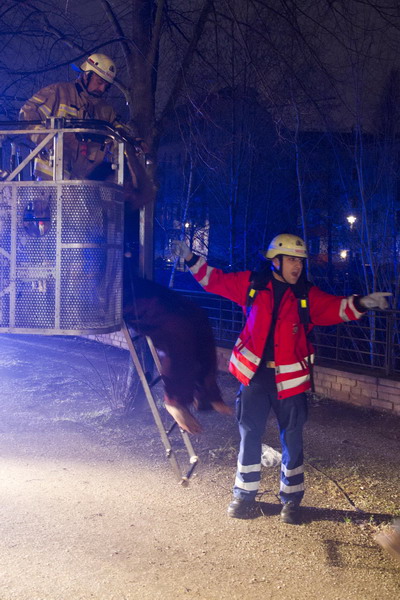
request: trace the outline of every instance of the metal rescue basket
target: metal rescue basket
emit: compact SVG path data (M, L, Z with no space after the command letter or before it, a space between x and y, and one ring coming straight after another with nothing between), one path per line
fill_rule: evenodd
M80 121L69 119L50 118L44 122L0 122L0 170L7 160L11 170L0 171L0 333L30 333L50 335L68 335L99 334L122 330L166 451L167 456L179 481L185 484L198 461L186 432L180 431L189 456L189 467L187 474L183 476L173 450L169 436L175 426L165 431L153 394L135 347L135 337L131 337L122 315L124 208L123 188L124 178L124 138L108 124L100 121ZM106 140L110 147L108 170L111 181L73 180L65 177L64 160L64 137L73 135ZM45 152L52 169L52 178L48 181L35 181L33 175L33 162ZM156 367L160 370L158 357L151 340L147 339ZM41 140L32 150L29 137L32 133ZM157 377L154 384L161 380Z
M56 127L57 121L50 118L47 128L35 126L35 134L43 133L44 140L24 158L14 161L13 170L4 174L0 186L0 332L56 334L69 335L112 332L121 328L122 312L123 202L123 141L112 129L74 128ZM71 134L102 135L111 138L120 158L115 164L115 182L69 180L63 178L63 137L65 133ZM37 154L52 142L53 181L22 181L21 173L25 175ZM14 129L0 129L0 136L12 135L13 139L27 135L27 129L16 129L14 124L7 125L14 125Z

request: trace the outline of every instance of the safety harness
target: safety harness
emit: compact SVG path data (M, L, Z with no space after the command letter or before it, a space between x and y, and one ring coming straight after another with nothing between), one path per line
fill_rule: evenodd
M308 354L308 363L310 375L311 392L315 393L313 366L309 344L307 328L311 321L310 314L308 296L309 289L312 287L312 284L304 278L301 277L299 281L295 285L291 286L293 292L297 300L300 322L303 326L307 344ZM253 271L250 276L250 281L247 293L245 309L246 318L248 318L249 314L259 291L267 289L267 285L271 280L273 276L270 270L267 268L261 271Z

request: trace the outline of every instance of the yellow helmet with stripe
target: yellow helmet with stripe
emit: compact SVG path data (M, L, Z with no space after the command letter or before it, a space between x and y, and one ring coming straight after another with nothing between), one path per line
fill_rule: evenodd
M263 253L266 259L272 259L279 255L293 256L306 259L308 256L306 246L304 240L297 236L292 234L283 233L273 238L269 246L267 251Z
M85 62L80 66L81 70L85 72L92 71L98 75L107 82L111 84L113 83L116 75L116 67L114 62L107 56L103 54L96 53L89 56Z

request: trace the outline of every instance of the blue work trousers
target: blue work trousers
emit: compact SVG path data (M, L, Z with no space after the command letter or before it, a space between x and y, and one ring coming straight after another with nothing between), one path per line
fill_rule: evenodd
M301 393L282 400L278 400L274 369L261 366L247 387L243 385L237 401L237 417L241 439L235 484L233 490L233 495L244 500L253 500L258 492L261 475L261 444L271 406L275 413L279 426L282 454L280 489L279 495L283 504L292 501L299 505L304 495L303 436L303 427L307 419L307 401L305 393Z

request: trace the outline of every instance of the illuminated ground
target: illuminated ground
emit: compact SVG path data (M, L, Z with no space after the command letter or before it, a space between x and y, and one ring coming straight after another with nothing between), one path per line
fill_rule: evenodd
M264 470L262 505L263 515L252 521L231 520L225 515L235 468L238 435L233 420L214 414L200 415L206 432L192 441L202 460L188 489L177 485L165 456L148 408L137 409L129 421L111 414L107 396L109 368L120 378L127 364L127 354L110 348L106 360L101 345L78 339L4 335L0 337L0 600L194 600L392 600L398 597L400 586L400 563L385 555L373 540L373 533L386 525L400 506L400 419L364 412L327 402L312 406L306 433L307 483L303 525L295 527L280 523L277 504L278 470ZM220 379L227 400L233 400L237 385L225 374ZM278 444L273 421L267 430L270 445Z

